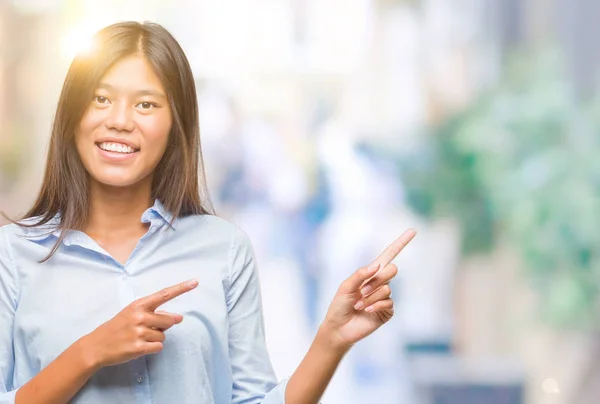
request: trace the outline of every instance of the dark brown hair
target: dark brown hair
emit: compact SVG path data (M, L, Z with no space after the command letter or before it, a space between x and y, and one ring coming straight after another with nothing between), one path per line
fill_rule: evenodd
M97 82L113 64L125 57L137 54L146 58L164 86L172 112L173 122L166 150L154 173L151 197L159 199L167 210L173 214L173 220L179 217L202 214L214 214L207 190L200 144L198 108L194 78L188 61L180 45L166 29L155 23L121 22L109 26L99 31L94 37L90 51L75 57L66 76L54 118L43 183L33 206L22 219L39 218L32 223L18 223L22 226L31 227L44 225L59 213L61 234L56 244L44 261L48 259L55 253L65 236L66 230L83 228L87 222L90 205L89 196L89 176L80 159L74 141L76 128L90 104Z

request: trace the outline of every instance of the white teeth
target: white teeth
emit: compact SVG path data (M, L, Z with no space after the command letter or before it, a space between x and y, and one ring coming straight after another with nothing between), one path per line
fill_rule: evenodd
M126 154L135 152L135 149L127 145L126 145L119 143L107 142L103 142L98 145L102 150L114 152L121 153L126 153Z

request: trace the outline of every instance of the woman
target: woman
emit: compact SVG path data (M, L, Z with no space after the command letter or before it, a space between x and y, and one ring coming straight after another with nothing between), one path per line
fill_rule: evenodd
M54 121L44 180L37 201L22 221L0 228L0 403L176 403L317 403L345 352L391 318L394 312L388 284L398 271L391 261L416 233L409 229L368 267L357 270L340 287L307 354L292 377L277 385L265 346L259 282L251 245L245 233L214 215L200 196L198 172L202 169L195 87L188 61L175 39L160 25L129 22L110 25L97 34L91 52L76 56L67 74Z

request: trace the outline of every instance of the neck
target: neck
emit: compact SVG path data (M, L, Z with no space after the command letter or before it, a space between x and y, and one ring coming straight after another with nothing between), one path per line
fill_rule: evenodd
M130 187L111 187L92 180L90 190L90 208L88 220L84 232L104 238L119 237L126 234L138 233L147 229L147 225L141 222L141 217L145 210L152 206L154 202L151 197L151 187L149 181L145 181Z

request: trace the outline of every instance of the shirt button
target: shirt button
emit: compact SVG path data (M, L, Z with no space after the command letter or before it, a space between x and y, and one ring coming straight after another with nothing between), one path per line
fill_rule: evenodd
M124 274L123 272L122 277L125 281L128 277L129 276L125 273Z
M137 377L137 381L138 383L142 383L144 379L143 376L142 377L141 375Z

